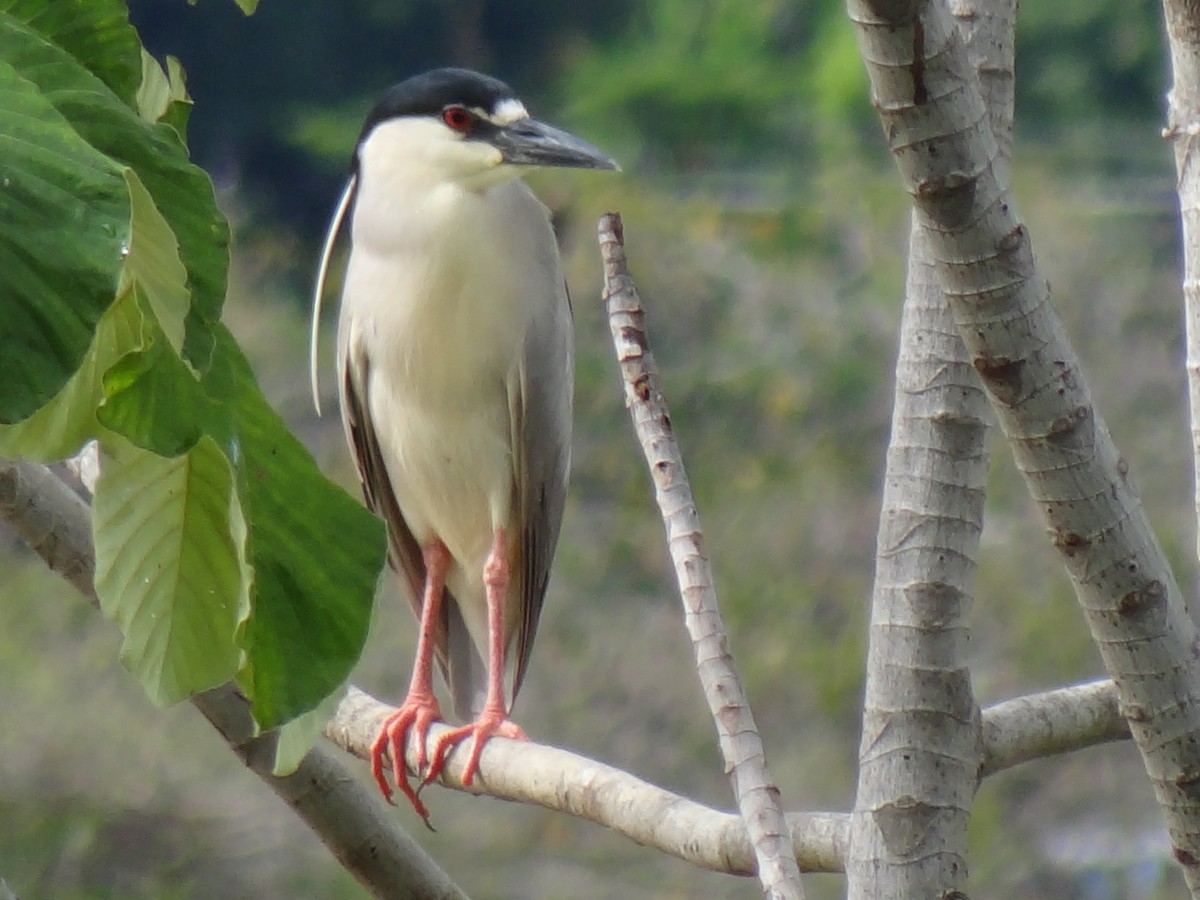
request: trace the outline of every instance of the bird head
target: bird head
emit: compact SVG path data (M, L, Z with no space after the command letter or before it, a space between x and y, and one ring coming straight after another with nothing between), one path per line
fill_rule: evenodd
M616 170L616 163L596 147L564 131L530 117L523 103L505 83L474 71L445 67L410 78L390 88L366 118L355 152L355 170L372 178L397 179L433 184L452 182L469 189L479 190L519 177L531 168L554 167Z

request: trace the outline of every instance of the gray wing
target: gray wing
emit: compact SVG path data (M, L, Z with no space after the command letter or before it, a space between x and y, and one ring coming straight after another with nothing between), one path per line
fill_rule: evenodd
M340 390L343 422L354 456L366 502L369 508L385 521L389 538L389 564L405 579L409 600L419 620L423 603L425 569L421 549L401 513L370 417L366 413L369 407L370 360L361 346L354 348L346 346ZM435 655L442 674L449 684L449 636L451 629L450 615L458 616L458 605L447 589L443 597L441 620L437 623L435 635ZM465 625L460 622L456 631L466 633Z
M564 281L552 309L537 317L526 341L519 396L512 398L517 477L513 507L519 512L521 525L511 589L519 600L516 628L516 655L511 697L516 698L527 669L549 579L565 503L570 464L574 362L572 315L567 288Z

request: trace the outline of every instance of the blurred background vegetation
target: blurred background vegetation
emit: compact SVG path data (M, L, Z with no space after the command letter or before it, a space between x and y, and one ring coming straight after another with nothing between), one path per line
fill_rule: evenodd
M304 378L308 293L319 240L365 111L390 82L439 64L477 66L509 81L537 114L581 134L622 161L622 175L539 175L532 180L559 218L578 320L577 426L572 496L533 666L515 715L534 738L580 750L723 809L731 803L674 599L659 521L626 417L601 307L593 222L604 209L620 209L674 418L713 553L723 610L787 806L846 810L852 801L867 610L903 275L907 206L880 137L853 38L840 3L769 0L613 0L607 4L471 0L268 0L247 20L228 1L134 0L131 15L151 53L181 58L196 105L188 132L195 158L211 172L236 235L227 319L252 357L265 391L335 479L357 490L336 417L313 415ZM8 600L0 610L0 850L0 874L23 897L362 897L362 892L189 708L156 712L116 662L117 634L11 538L0 546ZM1016 193L1095 391L1185 587L1195 585L1173 166L1160 132L1167 78L1159 5L1141 0L1070 0L1023 7L1018 30ZM1184 896L1136 751L1121 744L1020 767L983 785L971 824L973 892L996 896L1175 898ZM405 808L396 813L473 897L757 897L753 881L699 872L589 825L535 810L435 789L428 796L439 833L430 835ZM1097 655L1000 436L996 433L970 661L981 703L1102 674ZM413 626L389 579L357 682L381 698L399 699L408 680ZM840 896L841 877L810 876L810 897ZM326 398L332 400L330 336L326 335Z

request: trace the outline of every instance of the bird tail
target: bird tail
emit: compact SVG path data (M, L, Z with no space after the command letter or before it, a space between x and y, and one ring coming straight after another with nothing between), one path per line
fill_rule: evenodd
M447 678L456 717L461 721L474 721L482 711L486 700L488 675L487 664L475 646L457 603L451 602L446 605L447 633Z

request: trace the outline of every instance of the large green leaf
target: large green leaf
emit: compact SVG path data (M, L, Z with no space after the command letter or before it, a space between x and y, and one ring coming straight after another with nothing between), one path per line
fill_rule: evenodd
M0 382L0 422L11 423L27 417L59 392L80 366L101 316L113 301L129 242L130 206L121 167L87 144L42 94L5 59L0 59L0 156L4 161L3 188L0 192L0 345L3 349L5 373Z
M117 24L107 33L95 16L96 34L70 30L65 0L44 5L0 0L0 146L5 147L5 190L0 192L0 342L11 377L0 380L0 421L24 420L0 428L0 452L47 458L72 452L85 437L100 436L106 459L95 515L99 594L125 635L122 657L157 702L168 702L238 674L261 725L273 727L315 708L344 682L362 650L386 543L382 524L325 477L262 397L245 359L218 319L226 275L228 234L206 176L188 162L181 135L187 103L180 69L170 60L168 76L149 61L131 95ZM17 10L42 30L16 20Z
M385 561L386 537L382 523L353 498L322 475L308 451L294 438L257 389L246 361L227 332L219 330L212 370L204 380L213 397L228 397L237 419L234 458L238 464L242 502L253 527L250 558L255 572L253 611L242 636L249 663L238 679L252 699L255 718L263 728L273 727L312 709L346 681L365 644L376 586Z
M0 452L25 458L58 459L75 451L87 438L96 436L95 406L102 400L105 373L122 357L148 345L139 302L150 312L163 339L153 346L180 349L189 300L184 284L185 273L178 257L174 236L134 172L127 168L123 173L130 203L129 238L119 278L118 301L102 318L83 363L60 392L32 416L14 425L0 427ZM191 440L169 452L181 452L198 438L200 431L194 427ZM168 401L163 406L186 418L189 412ZM184 368L182 360L175 356L175 363ZM170 401L169 394L160 399Z
M121 660L136 675L156 704L168 704L232 679L241 660L233 637L249 609L250 572L245 559L246 532L228 459L213 439L202 436L188 453L170 459L118 442L108 442L94 504L97 592L103 612L117 621L124 636Z
M96 407L102 396L103 376L118 359L143 344L145 324L136 293L129 292L109 308L98 325L93 341L78 370L55 397L31 416L14 425L0 425L0 455L43 460L61 459L75 452L88 439L96 434Z
M133 107L124 103L99 79L77 63L73 57L24 24L0 14L0 55L39 91L85 142L109 157L134 169L174 232L188 277L187 284L191 297L185 346L190 359L201 369L206 363L213 343L211 331L219 316L225 293L228 253L228 225L216 206L209 177L190 162L179 134L171 124L146 122Z
M105 377L106 400L99 413L102 423L141 447L170 454L198 445L202 432L214 436L236 468L241 505L251 529L248 560L253 570L252 611L240 639L248 658L238 679L252 701L255 720L268 729L311 710L346 681L365 644L377 579L384 563L385 533L379 520L322 475L307 450L293 436L261 395L247 362L225 329L219 326L213 363L201 382L155 333L142 350L126 355Z
M141 45L136 31L128 22L128 11L124 0L0 0L0 11L27 25L70 54L84 67L102 80L114 94L131 107L142 78Z

